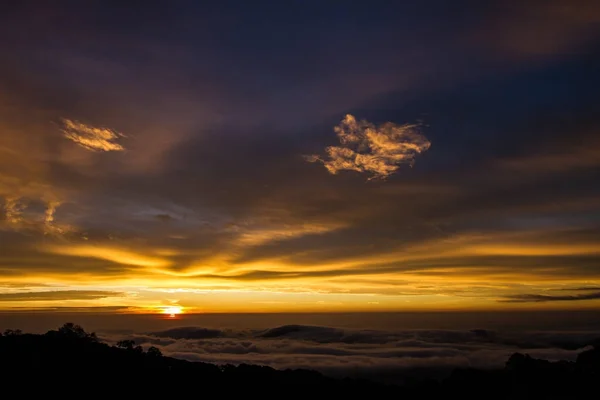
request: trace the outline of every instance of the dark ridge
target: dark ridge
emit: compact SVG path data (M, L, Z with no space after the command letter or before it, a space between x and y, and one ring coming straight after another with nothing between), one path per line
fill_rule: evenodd
M268 329L261 333L257 335L258 337L269 338L274 338L291 335L292 334L321 334L325 333L331 335L342 336L342 332L339 330L334 328L317 326L305 325L285 325L277 327Z
M509 358L504 369L494 370L456 369L448 378L442 380L411 378L401 386L387 385L359 379L333 379L311 370L278 370L268 367L252 365L217 365L181 360L164 356L156 346L144 349L128 339L111 346L100 342L95 334L86 332L80 326L69 323L58 329L40 335L23 333L17 330L7 330L0 337L0 361L4 393L15 393L24 398L35 392L50 396L57 392L62 396L83 396L93 398L101 395L115 397L199 396L216 395L220 397L235 393L251 396L276 395L280 397L296 397L300 395L368 396L373 398L420 399L458 398L463 399L586 399L597 397L597 383L600 378L600 347L581 352L575 362L562 361L552 362L532 358L527 354L515 353Z

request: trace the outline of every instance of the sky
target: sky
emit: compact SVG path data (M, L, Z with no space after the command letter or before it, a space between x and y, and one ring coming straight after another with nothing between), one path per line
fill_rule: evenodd
M227 1L83 2L14 1L2 5L0 25L0 310L13 311L140 313L282 312L597 309L600 304L600 75L600 8L596 2L583 0L511 1Z

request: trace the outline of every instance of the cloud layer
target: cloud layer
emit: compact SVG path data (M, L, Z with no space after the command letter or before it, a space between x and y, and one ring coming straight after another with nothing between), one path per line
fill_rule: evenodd
M303 368L316 369L328 375L367 377L396 382L418 369L422 375L425 369L433 376L440 376L457 367L501 368L512 353L519 351L541 358L553 360L562 359L573 360L580 351L594 342L600 336L599 332L501 332L479 329L467 331L451 330L410 330L392 331L343 329L317 326L287 325L265 330L222 330L188 327L144 334L101 334L102 339L112 343L126 338L144 346L158 346L164 354L183 359L221 364L236 364L247 363L267 365L277 368Z
M340 171L347 170L370 173L372 179L383 179L396 172L401 164L407 164L412 166L417 155L429 149L431 143L421 134L419 125L400 125L390 122L377 126L365 120L357 121L353 115L348 114L334 129L342 146L331 146L326 148L327 155L324 159L317 155L306 157L309 162L321 162L331 174L336 174Z

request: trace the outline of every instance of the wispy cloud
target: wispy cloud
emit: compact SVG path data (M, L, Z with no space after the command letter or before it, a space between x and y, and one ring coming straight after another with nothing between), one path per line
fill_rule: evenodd
M28 212L28 203L31 199L14 196L9 196L4 198L3 215L0 215L0 230L23 231L35 231L40 232L46 235L52 235L56 237L61 237L62 235L75 230L72 226L62 223L56 223L55 218L55 212L62 202L55 200L50 200L46 202L46 208L42 218L33 211Z
M55 219L55 212L62 202L56 201L51 201L47 203L45 212L44 223L44 234L57 234L59 235L67 231L73 229L65 224L59 226L54 223Z
M68 119L63 119L62 121L63 125L61 129L65 137L85 148L92 151L124 151L125 149L121 144L117 143L118 139L125 136L121 133L104 127L95 127L81 123L81 122Z
M19 202L19 198L15 197L7 197L5 200L4 208L6 221L10 224L19 224L22 220L21 214L25 206Z
M330 173L335 174L342 170L372 173L371 179L383 179L394 173L401 164L408 164L412 166L417 155L429 149L431 143L425 136L420 133L419 125L413 124L399 125L391 122L387 122L378 126L365 120L357 121L353 115L348 114L334 129L340 141L341 146L331 146L326 148L327 157L323 158L318 155L311 155L305 158L310 162L322 162Z
M240 234L237 240L237 244L244 246L254 246L268 243L292 239L310 235L320 235L338 230L346 226L342 223L322 224L317 223L311 224L307 223L299 224L295 224L256 228L236 226L229 229Z
M59 245L55 246L49 246L46 250L50 253L75 257L94 258L113 262L118 264L145 267L157 268L169 266L170 262L168 259L144 254L114 247L86 245Z
M586 287L585 286L581 287L570 287L553 289L556 291L600 291L600 287L596 286L590 286Z
M537 294L528 294L516 295L508 296L499 301L506 302L539 302L562 301L594 300L600 299L600 292L594 292L590 293L575 295L558 295L560 296Z

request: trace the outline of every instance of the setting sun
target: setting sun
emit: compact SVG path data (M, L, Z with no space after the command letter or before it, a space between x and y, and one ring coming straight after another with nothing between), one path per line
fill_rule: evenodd
M170 307L165 307L162 311L163 314L167 314L172 318L179 314L180 314L183 312L183 308L180 306L168 306Z

